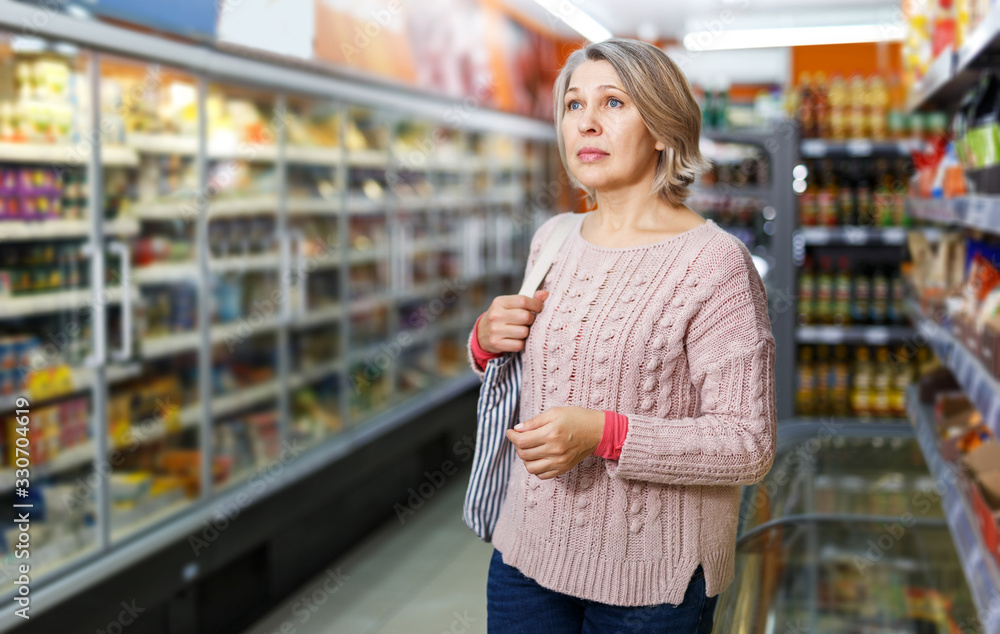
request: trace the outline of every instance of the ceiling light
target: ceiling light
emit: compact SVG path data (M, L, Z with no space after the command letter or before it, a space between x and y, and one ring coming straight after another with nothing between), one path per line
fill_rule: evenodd
M612 38L613 34L599 22L579 8L569 0L534 0L541 6L558 19L591 42L599 42Z
M697 31L687 34L683 41L685 48L695 51L761 48L854 43L902 40L904 36L904 26L895 24L870 24L864 25L824 26L739 30Z

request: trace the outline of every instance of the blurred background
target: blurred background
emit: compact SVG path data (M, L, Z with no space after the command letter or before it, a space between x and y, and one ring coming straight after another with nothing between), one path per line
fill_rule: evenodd
M465 350L471 328L495 296L518 291L533 231L555 212L587 210L564 174L554 142L551 86L568 54L585 43L615 36L643 39L664 49L687 74L702 107L702 150L713 162L687 204L745 242L767 286L777 350L779 452L769 477L743 492L735 581L719 600L715 632L1000 633L1000 238L1000 13L991 0L715 0L659 6L633 0L199 0L0 0L0 487L11 502L0 510L1 631L151 633L486 632L485 581L491 549L464 527L459 516L474 444L477 381ZM31 528L16 522L27 507Z

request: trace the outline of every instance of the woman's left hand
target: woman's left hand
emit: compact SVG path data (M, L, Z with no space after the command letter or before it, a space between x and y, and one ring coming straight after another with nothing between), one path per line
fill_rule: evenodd
M528 471L543 480L553 478L567 472L593 453L603 437L605 412L578 407L555 407L506 431L507 438L511 441Z

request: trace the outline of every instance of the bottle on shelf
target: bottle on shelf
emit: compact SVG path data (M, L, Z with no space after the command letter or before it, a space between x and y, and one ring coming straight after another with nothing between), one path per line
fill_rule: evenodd
M819 224L819 209L818 205L819 185L819 174L815 169L815 165L807 161L807 184L806 189L799 195L799 202L800 224L803 226L815 226Z
M848 116L847 101L848 95L846 82L841 74L837 73L832 76L828 95L830 128L830 137L835 140L845 140L847 136L847 124Z
M889 90L883 78L878 75L873 75L869 81L868 97L869 101L869 122L868 127L871 132L872 138L879 141L887 139L889 135L887 127L887 114L890 103L890 95Z
M906 319L905 314L905 301L906 293L904 279L900 274L895 274L890 281L890 294L887 313L887 319L890 324L895 325L900 325L904 323Z
M883 267L876 267L873 273L871 280L872 287L870 309L871 323L875 325L885 325L888 318L888 310L890 289L889 288L889 279Z
M813 323L816 297L816 278L813 266L812 256L807 255L803 266L799 272L798 281L798 295L797 299L798 323L802 325L807 325Z
M830 160L824 160L823 164L821 184L817 197L818 225L830 227L838 226L838 205L837 200L838 182Z
M815 360L813 368L815 378L814 407L814 414L822 416L828 414L831 408L830 393L829 395L830 360L829 345L820 345L816 346L815 355Z
M906 211L906 199L909 194L909 179L906 159L901 158L896 161L892 183L893 201L893 209L892 213L893 221L893 225L903 227L908 227L912 224L911 219Z
M801 128L801 136L804 138L816 137L816 133L814 96L811 73L806 72L801 72L799 79L799 95L797 107L798 118Z
M844 226L853 224L856 214L855 188L851 181L851 165L850 161L845 160L840 163L838 196L838 216L837 225Z
M851 307L852 285L849 257L841 256L838 260L838 269L835 276L834 285L834 297L832 307L832 324L840 326L848 325L851 321Z
M878 159L875 163L875 171L873 177L875 185L872 202L872 214L874 226L891 226L895 222L894 211L894 198L892 190L892 176L888 169L888 162L884 159Z
M890 407L891 415L895 417L905 417L906 413L905 402L905 395L907 387L915 380L915 355L910 354L906 346L900 345L895 349L889 361L893 367L894 373L892 385L890 391Z
M867 346L856 346L854 366L852 375L850 400L852 415L866 417L872 416L871 394L872 390L873 370L870 357L870 352Z
M864 138L868 136L867 132L868 110L867 106L866 83L863 77L859 75L855 75L851 77L848 86L848 99L850 110L850 115L848 121L848 132L849 138Z
M816 387L815 372L813 362L813 350L811 346L805 345L799 347L799 355L797 367L796 406L799 415L806 416L816 415L815 403Z
M858 178L856 192L856 202L857 224L866 227L870 227L875 226L873 215L873 196L870 178L869 165L867 161L861 160L858 165Z
M833 416L842 417L849 416L851 411L850 402L850 368L848 346L841 344L834 347L833 360L830 366L830 378L829 397L831 406L830 412Z
M872 378L872 386L870 402L873 417L888 417L892 415L891 400L891 391L893 387L893 369L889 357L889 348L880 345L875 351L875 363Z
M832 320L833 296L833 274L830 256L821 256L820 261L819 273L816 278L816 300L814 304L814 323L819 324L829 324Z
M871 317L871 296L872 292L871 279L866 270L860 269L855 274L853 280L853 295L851 305L851 312L853 324L869 324Z
M815 136L822 138L830 138L830 111L826 74L821 71L816 74L813 86L813 104L815 132Z

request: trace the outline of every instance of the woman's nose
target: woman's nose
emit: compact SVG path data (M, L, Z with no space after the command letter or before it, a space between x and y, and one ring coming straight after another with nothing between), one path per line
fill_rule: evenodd
M584 135L593 135L600 134L600 126L597 118L588 111L584 111L578 119L578 131Z

